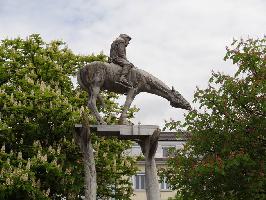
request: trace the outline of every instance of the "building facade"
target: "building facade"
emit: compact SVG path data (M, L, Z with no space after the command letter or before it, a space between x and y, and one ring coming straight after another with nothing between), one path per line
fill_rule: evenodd
M155 155L155 159L157 167L157 169L166 167L166 162L169 156L169 150L170 148L174 148L178 149L183 148L184 143L185 145L185 140L179 139L177 139L176 134L177 133L169 132L161 132L161 134L158 143L158 147ZM132 180L134 191L134 196L132 196L132 200L146 200L145 181L145 162L146 161L142 160L137 163L139 169L138 173L134 176L133 175ZM160 190L161 200L166 200L170 197L174 197L175 193L175 192L171 190L169 186L165 181L166 180L162 180L162 182L158 184L158 186ZM134 156L142 155L141 149L139 145L137 143L132 146L132 148L129 153Z

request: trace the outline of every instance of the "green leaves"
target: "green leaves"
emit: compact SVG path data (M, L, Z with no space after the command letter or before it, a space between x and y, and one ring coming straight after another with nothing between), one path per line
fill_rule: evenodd
M132 146L132 142L128 141L122 141L115 138L110 139L102 138L94 138L94 149L96 152L95 156L96 160L96 168L98 179L97 181L98 185L98 190L97 194L98 198L103 198L110 197L118 199L126 199L130 200L133 190L131 181L131 177L135 174L138 169L135 165L137 158L130 156L132 155L127 155L124 151Z
M87 104L87 93L74 87L70 77L75 76L77 69L92 61L106 61L106 55L75 55L64 42L55 40L47 43L37 33L25 38L7 39L0 41L0 146L5 145L5 153L0 156L0 170L6 170L7 157L11 161L7 168L13 169L8 173L0 173L0 182L4 183L14 177L13 184L8 186L0 186L0 199L60 199L64 197L68 199L76 199L83 194L83 162L79 150L73 139L74 124L80 123L80 113ZM98 167L98 178L99 186L98 196L106 198L111 196L117 199L129 199L132 193L130 180L123 177L130 176L137 170L133 167L134 159L122 154L132 144L115 140L103 140L96 137L95 142L100 146L97 159ZM114 101L119 97L115 94L105 93L102 94L106 107L100 110L105 114L105 119L110 123L115 123L117 119L117 113L121 111L121 107ZM19 177L27 173L30 180L26 183ZM136 109L129 110L132 118ZM18 153L22 153L22 160L17 158ZM29 159L32 167L26 168ZM39 181L41 187L37 187L34 183ZM108 171L103 163L109 164ZM117 197L109 191L116 191ZM115 184L116 188L107 189ZM16 170L20 170L22 174L17 174ZM91 124L95 123L91 116ZM102 173L105 169L108 175Z
M266 181L265 176L265 171L266 167L265 162L266 157L265 150L266 116L265 108L266 92L266 37L262 39L234 40L232 48L227 47L226 60L230 59L237 65L238 69L235 75L231 76L220 73L212 73L207 89L197 89L194 98L194 102L199 102L201 110L192 110L186 117L185 123L169 122L168 127L179 125L175 128L186 127L192 135L184 149L177 151L175 157L169 159L168 168L162 172L162 176L166 176L172 187L178 191L177 198L190 199L265 199L264 189Z
M41 147L39 142L36 142L37 146L36 147L37 153L33 157L28 159L24 159L21 151L16 154L11 151L10 153L7 153L5 149L5 145L2 146L0 154L0 163L1 173L0 178L1 188L0 186L1 194L0 199L49 199L50 190L50 186L42 185L43 181L41 181L42 177L39 176L41 167L49 176L55 178L51 181L55 181L56 176L51 176L51 173L55 174L63 172L59 164L56 162L55 157L45 153ZM51 161L48 163L48 156Z

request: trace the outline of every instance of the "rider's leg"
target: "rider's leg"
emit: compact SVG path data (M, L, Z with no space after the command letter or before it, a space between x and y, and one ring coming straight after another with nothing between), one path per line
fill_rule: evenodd
M129 84L128 79L128 77L127 77L132 67L132 65L126 64L124 65L123 65L121 74L120 79L121 82L124 82Z

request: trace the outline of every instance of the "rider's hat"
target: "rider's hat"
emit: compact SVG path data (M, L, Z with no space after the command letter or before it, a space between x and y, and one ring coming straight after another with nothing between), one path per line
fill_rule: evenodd
M129 42L131 39L131 37L126 34L121 34L118 36L124 39L127 39Z

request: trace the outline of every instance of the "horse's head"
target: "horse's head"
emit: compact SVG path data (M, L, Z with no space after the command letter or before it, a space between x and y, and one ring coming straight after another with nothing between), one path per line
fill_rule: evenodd
M172 107L186 109L186 110L190 110L192 109L188 101L186 101L184 97L177 91L172 87L172 89L170 93L171 101L170 99L170 104Z

